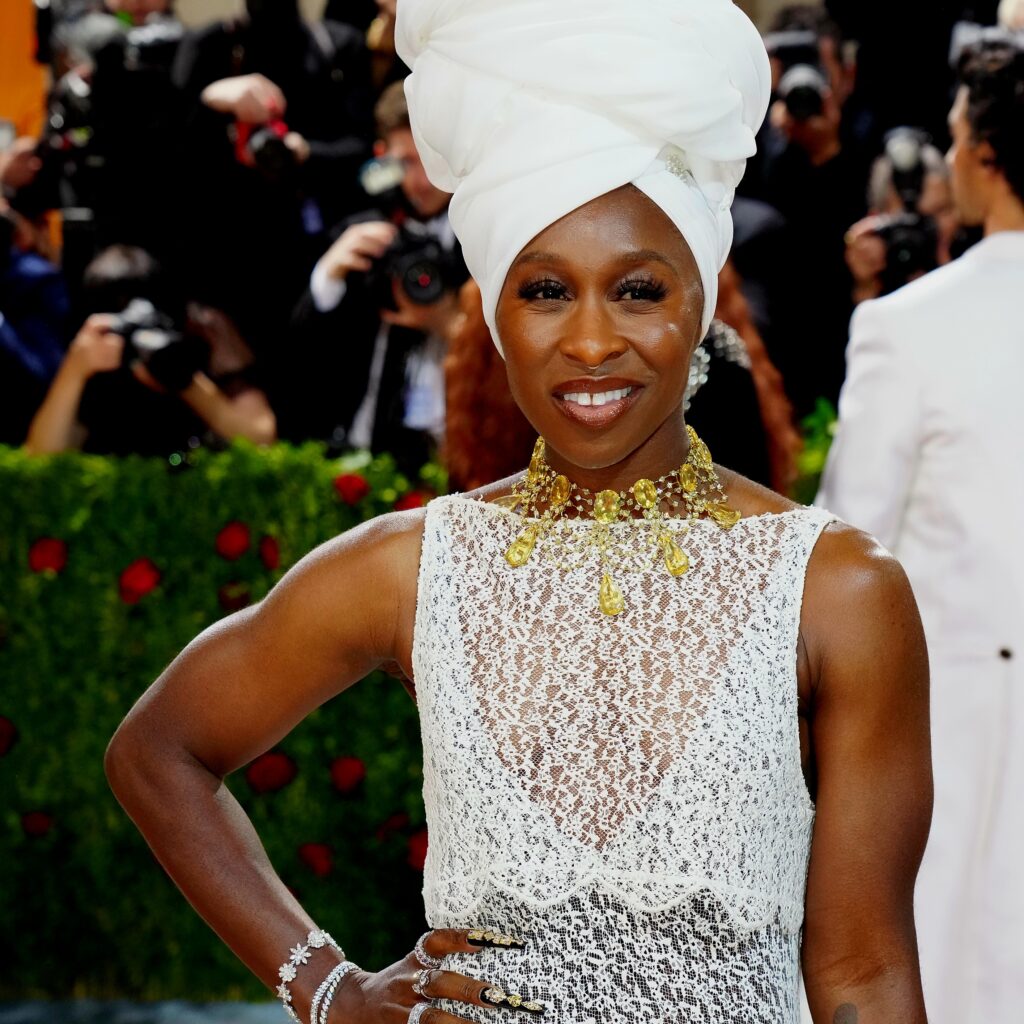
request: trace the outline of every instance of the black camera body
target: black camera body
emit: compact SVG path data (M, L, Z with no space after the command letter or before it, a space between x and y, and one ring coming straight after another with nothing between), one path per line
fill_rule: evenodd
M205 369L208 363L208 348L203 340L180 331L172 317L158 311L148 299L135 298L116 316L109 330L125 339L122 366L129 367L136 360L140 361L158 382L170 392L180 392L188 386L196 372Z
M938 264L937 255L938 239L937 228L934 220L916 213L903 213L880 217L874 233L886 244L886 267L880 277L882 294L889 294L906 284L914 277L934 270Z
M246 140L245 145L253 165L264 178L273 183L280 183L290 179L298 172L298 161L296 155L286 144L287 126L281 121L275 120L253 129Z
M446 292L457 290L470 277L459 248L449 252L422 226L412 221L401 225L394 241L388 250L364 276L364 286L377 309L396 310L392 285L396 283L410 301L419 305L431 305L439 301Z
M783 101L791 117L797 122L805 122L823 113L825 100L829 90L829 85L825 76L819 68L810 64L797 64L789 69L783 76L778 87L779 98Z

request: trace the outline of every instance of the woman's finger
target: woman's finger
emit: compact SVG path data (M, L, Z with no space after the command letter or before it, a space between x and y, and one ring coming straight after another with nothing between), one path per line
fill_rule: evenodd
M427 968L418 971L413 983L413 992L420 997L427 999L446 999L490 1009L498 1007L521 1010L525 1013L539 1015L544 1012L544 1005L527 992L508 992L498 985L482 979L471 978L456 972Z
M475 928L471 929L435 929L425 934L421 939L422 947L430 957L438 960L445 955L452 953L476 953L485 948L510 949L525 949L525 941L515 936L495 929Z

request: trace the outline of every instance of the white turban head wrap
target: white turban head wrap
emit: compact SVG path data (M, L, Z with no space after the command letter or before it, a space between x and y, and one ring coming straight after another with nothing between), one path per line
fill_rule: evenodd
M703 327L706 332L716 307L718 276L732 244L731 203L770 100L770 68L765 48L755 27L732 0L399 0L396 37L398 53L413 71L405 85L414 137L426 171L435 186L454 194L449 213L470 270L482 290L485 317L497 344L496 309L508 270L528 241L568 213L625 184L633 183L666 213L686 240L696 260L704 290Z

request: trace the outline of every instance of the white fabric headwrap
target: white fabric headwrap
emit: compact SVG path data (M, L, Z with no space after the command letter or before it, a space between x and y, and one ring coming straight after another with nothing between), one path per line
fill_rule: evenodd
M758 30L731 0L398 0L397 52L413 71L405 84L415 142L432 183L454 194L449 213L470 270L482 289L485 317L497 344L496 307L509 267L527 243L555 221L599 196L631 182L651 198L677 226L693 252L704 288L703 327L708 329L717 301L717 277L732 244L731 203L770 100L770 67Z

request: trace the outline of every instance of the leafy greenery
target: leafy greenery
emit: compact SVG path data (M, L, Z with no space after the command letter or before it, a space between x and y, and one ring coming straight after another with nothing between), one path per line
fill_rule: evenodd
M223 452L198 451L170 462L138 458L113 459L70 453L38 459L0 446L0 905L4 906L0 998L74 996L215 999L266 998L269 994L186 903L110 793L101 766L106 742L137 697L196 634L231 609L262 598L289 566L319 543L371 517L419 498L389 459L356 454L330 461L318 445L261 449L240 442ZM227 782L253 820L275 867L311 913L368 970L403 956L423 927L421 757L415 708L399 683L378 673L316 711L277 747L295 764L295 778L275 791L257 792L242 771ZM439 490L445 483L436 469L425 474L426 486ZM348 772L332 777L332 761L344 755ZM142 559L145 567L122 579L123 570Z
M837 412L833 404L825 398L820 398L817 402L814 412L804 419L801 424L805 447L798 457L798 479L794 489L793 499L808 505L815 500L835 433L837 418Z

